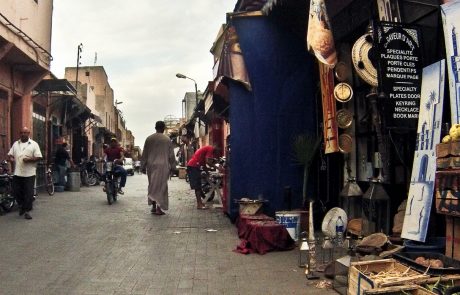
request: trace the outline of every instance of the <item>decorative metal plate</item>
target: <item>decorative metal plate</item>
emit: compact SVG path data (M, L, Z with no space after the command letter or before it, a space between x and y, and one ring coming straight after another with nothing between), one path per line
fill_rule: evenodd
M352 125L353 119L353 114L349 111L345 109L341 109L336 113L336 117L337 123L339 128L343 129L347 129L348 128Z
M352 137L348 134L341 134L339 137L339 148L340 152L345 153L345 154L350 153L352 149L353 141Z
M334 96L337 101L344 103L344 102L348 102L353 96L353 90L351 86L348 84L343 82L338 84L334 87Z

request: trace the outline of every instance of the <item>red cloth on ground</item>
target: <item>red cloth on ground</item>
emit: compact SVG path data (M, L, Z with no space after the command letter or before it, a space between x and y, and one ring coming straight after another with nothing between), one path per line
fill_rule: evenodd
M277 251L292 250L295 246L295 241L290 236L284 225L276 223L272 218L262 214L263 215L241 215L237 220L236 225L238 229L238 235L241 240L241 242L234 251L242 254L255 253L264 254L270 251Z

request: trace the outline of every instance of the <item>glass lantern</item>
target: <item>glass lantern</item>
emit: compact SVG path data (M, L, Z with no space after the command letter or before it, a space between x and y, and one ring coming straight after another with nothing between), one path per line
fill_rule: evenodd
M307 234L304 230L304 232L300 233L299 253L299 257L298 266L302 268L304 268L307 266L308 262L308 258L310 249L309 246L307 238Z

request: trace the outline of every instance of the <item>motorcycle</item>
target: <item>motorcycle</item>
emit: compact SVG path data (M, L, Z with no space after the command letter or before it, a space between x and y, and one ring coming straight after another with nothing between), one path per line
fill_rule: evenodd
M13 195L12 188L12 181L13 177L8 171L8 162L5 160L0 163L0 205L1 211L6 212L10 212L16 204L16 200Z
M219 159L215 159L215 163L211 168L201 171L201 188L205 196L205 200L209 202L213 200L215 196L216 189L222 189L223 185L222 186L223 173L222 173L225 166L225 157L220 157Z
M107 196L107 200L109 205L110 205L117 201L118 191L119 187L118 186L118 178L115 174L114 172L114 168L116 164L113 162L109 161L105 163L105 170L104 181L105 183L104 190Z
M97 160L89 158L91 159L87 163L86 161L84 168L86 172L86 184L90 186L94 186L99 184L103 180L103 176L101 175L97 169L96 161Z

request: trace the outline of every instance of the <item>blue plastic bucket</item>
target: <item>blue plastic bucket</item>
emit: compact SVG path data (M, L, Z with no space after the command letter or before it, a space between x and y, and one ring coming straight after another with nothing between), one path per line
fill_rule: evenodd
M276 212L276 219L277 223L284 225L293 240L296 241L299 239L300 227L300 213L291 212L287 211L278 211L280 212Z
M445 250L445 246L446 240L444 237L432 237L426 239L425 243L410 240L406 240L404 241L405 251L408 252L422 252L439 253L443 254Z

